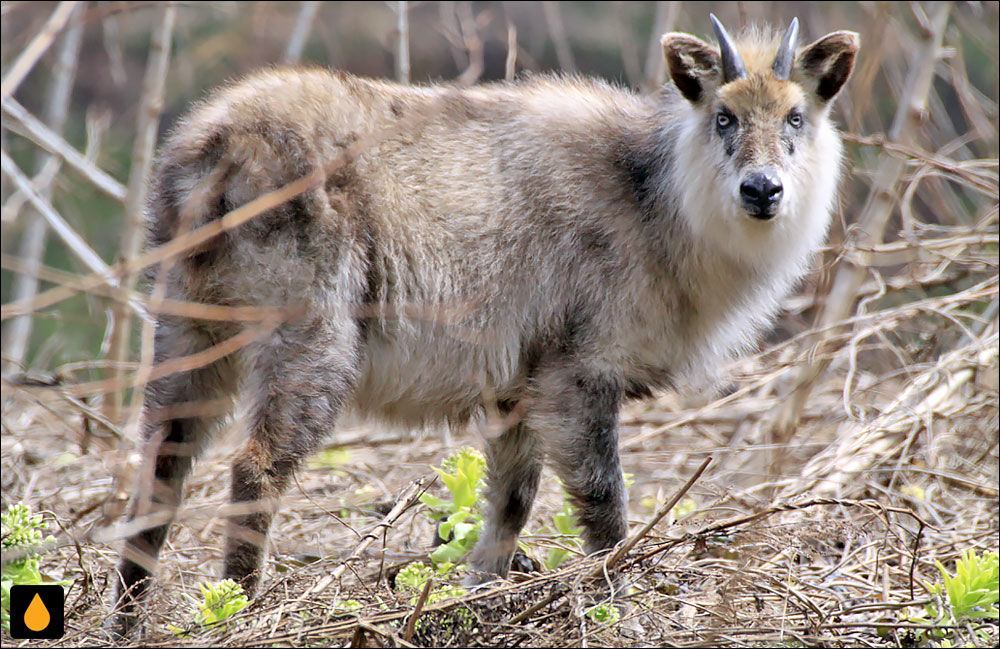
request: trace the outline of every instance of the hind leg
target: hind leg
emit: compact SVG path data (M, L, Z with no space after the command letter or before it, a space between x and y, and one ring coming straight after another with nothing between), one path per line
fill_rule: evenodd
M278 502L300 464L331 432L344 403L353 389L357 378L359 336L355 323L346 321L333 328L321 325L285 327L253 352L255 358L249 379L250 439L233 464L231 500L237 511L229 518L225 556L225 576L241 583L248 594L253 594L259 581L265 543Z
M146 456L137 491L130 505L129 521L140 526L125 542L116 574L114 601L117 612L113 624L115 633L125 636L138 622L138 611L156 565L159 552L166 538L174 514L182 499L184 481L195 459L207 442L213 428L223 416L218 402L230 396L235 386L235 371L231 361L223 359L209 365L165 376L149 383L145 389L143 434ZM187 321L164 317L157 322L154 346L156 363L192 354L210 346L211 342ZM194 416L178 417L178 408L199 410L205 411Z

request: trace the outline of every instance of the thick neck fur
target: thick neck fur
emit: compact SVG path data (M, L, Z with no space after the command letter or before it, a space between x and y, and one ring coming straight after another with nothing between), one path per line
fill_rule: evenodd
M669 303L663 335L683 338L689 344L681 357L672 359L672 372L697 383L714 380L711 373L732 357L753 349L761 332L770 325L783 300L805 273L825 237L835 199L841 147L832 127L824 121L819 127L816 144L805 149L801 168L790 173L793 182L785 185L791 207L782 217L769 222L754 221L739 209L712 156L714 147L703 115L668 86L659 99L659 107L646 133L631 138L630 155L645 172L633 175L637 193L655 219L647 220L651 245L657 246L665 283L651 288L651 298ZM660 348L677 352L678 346L671 343Z

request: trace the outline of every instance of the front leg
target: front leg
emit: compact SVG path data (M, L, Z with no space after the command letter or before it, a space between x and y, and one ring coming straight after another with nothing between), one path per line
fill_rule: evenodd
M577 519L584 529L585 548L588 554L612 548L627 535L627 496L618 449L618 414L623 395L622 382L614 376L579 365L570 365L548 371L537 383L538 390L528 416L530 425L540 433L549 457L577 511Z
M467 582L472 585L507 576L517 545L517 539L530 513L539 482L541 471L541 454L536 434L519 423L488 442L487 451L488 469L487 512L486 521L478 542L470 558L471 574Z

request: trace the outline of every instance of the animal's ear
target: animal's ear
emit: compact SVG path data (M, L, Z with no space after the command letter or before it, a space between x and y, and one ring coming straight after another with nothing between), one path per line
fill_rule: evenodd
M802 50L796 63L796 71L799 81L810 87L821 102L826 103L836 96L851 74L860 45L860 38L857 33L848 31L837 31L822 37Z
M670 77L683 96L690 102L697 102L705 96L707 90L719 81L721 67L720 54L717 49L695 37L688 34L672 32L663 35L661 41Z

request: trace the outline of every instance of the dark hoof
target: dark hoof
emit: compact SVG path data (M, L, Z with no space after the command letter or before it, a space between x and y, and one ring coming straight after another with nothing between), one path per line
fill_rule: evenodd
M113 645L134 644L142 640L144 633L144 629L137 614L120 612L112 613L105 623L104 630L109 642Z
M469 573L463 580L463 587L471 591L481 591L500 586L505 579L493 573L484 571L479 571L470 568Z
M518 551L513 556L510 570L522 573L532 573L541 572L541 564L536 560L522 552Z

